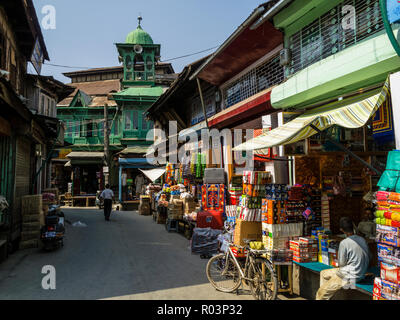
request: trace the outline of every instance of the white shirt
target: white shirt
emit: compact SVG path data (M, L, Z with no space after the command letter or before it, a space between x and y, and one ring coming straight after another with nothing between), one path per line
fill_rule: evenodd
M114 194L112 190L110 189L107 189L103 190L103 191L100 196L101 198L106 199L112 200L114 196Z

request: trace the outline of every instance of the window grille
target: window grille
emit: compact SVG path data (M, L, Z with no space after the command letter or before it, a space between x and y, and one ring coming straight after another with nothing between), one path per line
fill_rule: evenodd
M347 0L320 17L310 24L298 32L291 36L289 40L292 57L291 65L287 68L287 74L291 75L317 62L341 51L359 42L384 29L379 4L379 0Z
M282 82L284 79L284 70L280 63L280 58L277 56L263 64L249 71L227 87L224 91L225 109L248 98L262 91Z

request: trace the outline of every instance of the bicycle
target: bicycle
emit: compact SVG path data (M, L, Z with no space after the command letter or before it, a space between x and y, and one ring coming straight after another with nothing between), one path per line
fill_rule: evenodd
M249 285L252 295L258 300L276 300L278 289L278 283L277 276L274 270L273 265L268 259L261 256L269 253L269 250L255 250L250 248L249 243L252 241L246 241L247 245L244 247L234 245L238 248L247 250L246 258L243 269L230 247L234 244L230 243L226 252L216 255L210 259L207 265L206 270L207 277L213 287L219 291L227 293L231 293L238 289L243 281ZM226 282L231 284L223 286Z

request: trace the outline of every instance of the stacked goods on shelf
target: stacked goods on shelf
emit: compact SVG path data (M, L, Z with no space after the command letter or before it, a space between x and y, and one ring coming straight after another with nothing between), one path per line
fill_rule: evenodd
M173 220L181 220L183 217L183 201L179 199L171 199L168 205L168 219Z
M310 192L310 202L308 203L308 207L312 208L313 214L313 219L310 224L311 228L321 227L322 223L322 202L321 191L316 189L312 189Z
M302 236L303 231L303 227L302 223L284 224L279 225L275 224L270 224L263 222L262 225L262 239L265 248L269 250L278 249L289 249L289 242L297 237Z
M316 262L318 259L318 247L317 240L313 238L309 237L301 237L297 239L299 240L294 240L290 241L290 249L293 253L293 261L300 263Z
M234 186L231 184L229 188L228 195L229 193L229 201L230 205L239 205L239 202L241 197L243 193L243 187L241 186Z
M241 197L243 193L243 180L242 176L233 176L231 180L231 184L229 185L229 189L228 193L229 197L229 204L232 205L239 205L239 202Z
M140 197L140 201L138 210L140 215L146 215L144 216L151 215L151 207L150 200L151 200L150 196L146 196L142 195Z
M400 300L400 213L400 194L398 193L382 191L378 191L376 194L377 203L378 207L375 213L377 226L376 227L376 237L378 257L378 261L380 262L381 274L380 278L376 279L375 284L376 290L380 292L381 296L376 299L396 300Z
M225 211L227 219L226 221L230 224L233 225L235 224L238 211L238 209L239 207L235 205L228 205L230 206L226 206L226 211Z
M298 223L304 221L303 214L307 207L305 200L304 193L304 187L296 185L291 187L292 188L287 187L288 193L286 204L286 211L287 219L288 223Z
M252 221L261 222L262 214L261 215L262 203L262 198L266 196L265 189L265 184L271 181L271 176L269 172L248 171L244 171L243 176L243 194L240 200L240 210L238 218L245 221Z
M325 241L327 241L329 237L324 228L323 227L319 227L317 228L312 230L312 237L316 239L318 243L318 262L323 263L329 265L329 251L328 253L329 243Z
M171 185L173 183L174 173L174 165L170 163L167 163L166 168L166 174L165 172L166 178L166 184Z
M330 265L329 252L329 240L326 238L321 238L321 236L320 235L319 244L319 253L321 256L321 262L326 265Z
M41 227L45 224L45 213L43 210L43 204L42 195L33 195L29 196L25 196L21 198L22 226L20 249L35 248L39 247L40 231Z
M334 181L334 177L332 176L324 176L322 180L323 190L323 192L328 196L326 197L331 198L334 196L333 189Z
M322 227L326 229L330 229L330 219L329 202L329 198L327 194L324 194L321 199L321 213Z
M268 184L265 186L266 198L268 200L288 200L288 186L285 184Z
M262 199L261 215L262 213L261 221L268 224L285 224L286 222L286 203L285 201L277 200L272 200Z
M204 172L206 167L206 154L198 153L192 153L191 163L190 167L191 173L196 179L200 179L204 176Z

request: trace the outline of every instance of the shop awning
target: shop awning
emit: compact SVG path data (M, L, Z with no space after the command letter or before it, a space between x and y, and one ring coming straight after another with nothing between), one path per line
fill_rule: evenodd
M102 158L104 157L104 153L102 152L72 152L67 155L67 158L71 159L80 158Z
M148 150L149 146L134 146L132 147L128 147L123 150L117 154L127 155L130 154L146 154L147 150Z
M293 120L277 128L250 140L234 148L233 151L256 150L258 154L267 154L270 147L290 144L308 138L318 133L310 127L312 125L322 131L327 129L334 125L336 125L347 128L359 128L365 125L383 103L388 95L389 89L389 83L387 80L380 93L372 94L368 93L342 101L342 102L328 105L310 110Z
M165 167L161 167L163 168L159 168L148 170L146 170L138 169L142 172L153 182L154 182L159 178L165 173L166 169Z
M93 164L99 165L103 164L104 158L104 153L102 152L71 152L66 156L70 161L72 165L76 165Z
M118 160L121 167L126 168L135 168L140 169L140 168L144 169L151 168L155 168L155 167L152 163L152 159L149 159L149 162L147 158L119 158L119 160Z

